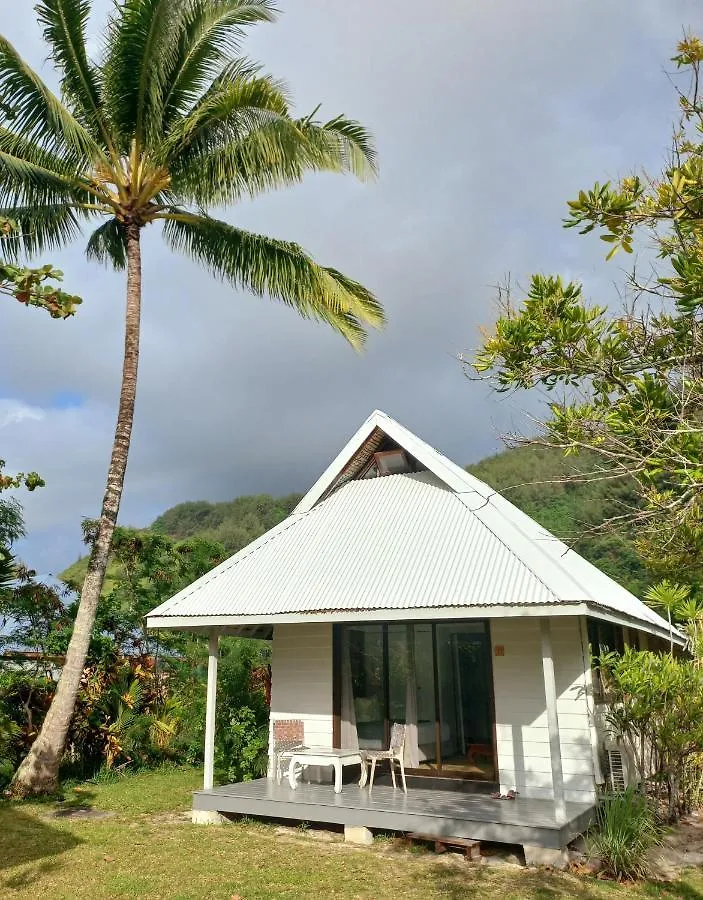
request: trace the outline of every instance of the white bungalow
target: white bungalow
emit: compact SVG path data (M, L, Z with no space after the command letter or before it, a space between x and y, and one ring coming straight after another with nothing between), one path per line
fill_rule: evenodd
M668 624L633 595L567 547L504 498L378 410L368 418L287 519L149 614L147 626L208 633L210 646L204 789L193 796L196 819L213 813L239 813L342 824L349 828L380 828L524 844L535 859L534 846L559 851L589 821L608 758L589 646L617 648L625 644L657 648L669 640ZM276 720L299 727L304 745L350 751L386 748L392 722L406 724L405 760L408 794L379 779L372 791L358 786L352 769L339 795L309 766L308 779L294 788L276 780L273 764L268 779L213 788L213 747L218 635L222 633L272 640L271 747ZM515 800L491 799L494 793L518 792Z

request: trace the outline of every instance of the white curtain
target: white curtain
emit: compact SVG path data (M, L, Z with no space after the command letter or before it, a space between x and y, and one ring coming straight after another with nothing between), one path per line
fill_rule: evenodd
M417 719L417 678L415 658L415 639L414 628L413 624L407 624L407 670L406 693L406 708L405 712L406 726L406 738L404 752L404 765L409 768L419 768L418 724Z
M353 692L349 632L349 628L343 625L341 643L341 718L340 737L342 748L347 749L359 749Z

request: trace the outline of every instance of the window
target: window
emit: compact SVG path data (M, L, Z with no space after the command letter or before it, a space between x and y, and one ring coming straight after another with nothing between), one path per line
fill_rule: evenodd
M623 627L610 622L593 619L588 619L588 637L592 655L598 658L602 653L613 652L622 653L624 650L624 634Z
M597 700L604 701L604 693L599 663L600 654L611 652L623 653L624 649L624 631L622 626L606 621L589 618L587 622L588 630L588 638L590 647L595 696Z

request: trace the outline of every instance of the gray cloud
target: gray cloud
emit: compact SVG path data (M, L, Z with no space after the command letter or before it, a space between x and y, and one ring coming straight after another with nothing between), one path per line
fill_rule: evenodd
M302 111L323 102L325 111L353 114L374 130L381 155L381 179L371 186L322 175L293 190L222 212L224 217L247 227L298 240L323 261L336 265L373 287L386 305L390 324L359 357L326 329L297 319L288 309L234 292L166 249L155 231L145 239L145 292L141 379L133 446L121 519L143 525L171 503L194 498L226 499L243 492L304 490L371 409L381 407L462 463L499 449L499 433L524 422L521 400L498 400L481 385L466 382L454 355L478 342L477 328L493 321L492 287L508 270L523 278L532 270L564 271L608 296L618 267L604 265L600 246L561 229L565 200L597 178L614 177L640 164L657 167L663 155L676 102L663 70L684 26L702 27L699 3L688 0L643 0L636 4L591 1L457 0L332 3L326 0L289 2L279 23L253 31L245 51L288 80ZM28 407L35 413L0 425L0 454L12 466L38 469L49 486L24 499L32 535L21 550L35 564L53 571L79 555L79 519L99 509L113 426L121 356L123 278L86 263L80 246L55 255L70 288L83 294L86 303L74 321L56 322L14 304L3 305L0 333L0 411ZM45 57L30 3L0 6L0 29L38 66ZM68 390L85 398L81 408L57 409L53 398ZM96 3L96 24L109 4Z

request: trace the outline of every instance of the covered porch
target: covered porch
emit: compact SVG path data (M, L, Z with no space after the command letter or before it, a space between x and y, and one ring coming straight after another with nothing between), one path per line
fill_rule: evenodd
M495 661L490 688L497 673L498 741L488 735L495 760L494 777L468 778L451 763L448 767L410 766L407 795L378 779L372 791L359 787L352 769L339 795L327 784L301 782L295 790L271 776L245 783L214 786L214 742L219 629L211 630L205 746L205 784L193 797L193 821L221 822L221 816L246 815L297 822L302 821L361 829L419 833L435 837L466 838L563 852L566 845L589 825L595 807L591 739L588 723L580 635L586 623L568 616L553 624L548 617L493 621L493 641L487 628L483 659ZM345 747L384 740L381 724L368 717L378 733L363 734L352 727L354 716L338 715L345 710L342 669L350 663L339 633L328 623L275 626L273 632L273 663L272 720L303 716L308 746ZM413 711L411 728L419 730L414 699L417 691L408 689L408 683L422 685L433 666L405 666L400 699ZM392 672L392 628L365 633L385 636L384 651L362 657L373 662L372 672ZM435 703L437 752L442 754L443 706ZM386 720L392 704L388 678L370 686L385 696ZM478 620L462 622L460 631L447 623L448 635L477 633ZM554 629L559 658L572 660L556 681ZM497 800L489 795L496 791L518 790L516 800ZM440 633L445 624L418 626L416 635ZM564 724L572 726L560 737L559 720L560 704ZM434 672L439 682L443 671L435 652ZM414 630L404 623L398 635L412 634ZM491 654L491 645L497 641L500 654ZM480 700L477 682L470 696ZM422 749L424 742L415 738L414 750ZM496 719L492 716L491 729L495 735ZM567 759L562 761L562 736ZM521 685L516 684L515 673L520 672ZM440 701L441 690L431 692Z
M264 778L253 781L209 788L193 793L193 812L256 816L264 818L327 824L402 832L413 832L434 837L458 837L560 851L590 824L594 808L592 803L567 803L562 821L553 802L519 797L511 801L491 799L487 794L447 789L433 789L411 785L407 794L381 783L376 784L371 792L354 783L345 784L341 794L335 794L330 785L302 783L293 791L285 779L279 784L273 779Z

